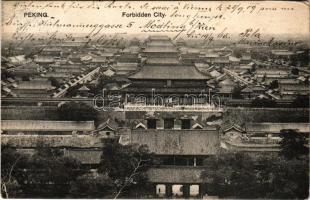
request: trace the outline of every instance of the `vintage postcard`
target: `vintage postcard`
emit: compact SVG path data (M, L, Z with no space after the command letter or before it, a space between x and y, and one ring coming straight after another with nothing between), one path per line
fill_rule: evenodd
M155 199L160 198L205 199L309 199L309 79L310 72L309 55L309 1L2 1L1 30L1 198L42 198Z

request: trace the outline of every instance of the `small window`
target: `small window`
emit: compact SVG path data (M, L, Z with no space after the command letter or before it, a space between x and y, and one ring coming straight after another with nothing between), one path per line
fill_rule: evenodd
M109 136L110 136L110 132L106 132L106 135Z
M182 119L181 122L181 129L190 129L191 128L190 123L191 125L190 120L191 119Z
M147 128L150 129L156 129L156 119L147 119Z
M196 156L196 166L203 166L203 158L197 158Z
M196 165L196 161L194 157L189 157L188 160L188 166L195 166Z
M162 162L160 163L163 165L174 165L175 164L174 160L174 156L163 156L161 159Z
M175 159L175 165L178 166L187 166L187 159L185 157L181 156L176 156Z
M168 119L164 119L164 129L173 129L174 127L174 119L172 118L166 118Z
M171 80L167 80L167 85L169 88L172 84Z

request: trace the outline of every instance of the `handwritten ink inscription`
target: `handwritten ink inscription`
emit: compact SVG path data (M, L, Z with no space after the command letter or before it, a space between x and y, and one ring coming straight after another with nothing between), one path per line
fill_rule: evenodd
M309 11L306 5L294 2L189 2L129 2L123 1L101 2L72 2L66 1L44 2L40 1L26 2L15 2L11 1L3 3L3 18L2 23L4 35L14 40L27 41L60 41L74 38L76 34L81 35L89 40L89 42L105 42L110 36L115 34L118 36L116 40L120 40L128 34L164 34L168 35L175 40L180 38L189 39L198 39L202 40L207 44L213 43L216 40L228 40L251 45L276 45L281 46L294 45L298 44L298 39L292 39L295 34L307 35L309 28L309 22L303 18ZM282 33L291 36L284 38L278 38Z

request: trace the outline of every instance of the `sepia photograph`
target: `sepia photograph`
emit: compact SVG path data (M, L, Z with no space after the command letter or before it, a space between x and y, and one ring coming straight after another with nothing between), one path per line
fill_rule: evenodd
M70 1L4 1L1 6L1 198L8 199L224 199L309 199L309 143L310 125L309 121L310 41L310 5L308 1Z

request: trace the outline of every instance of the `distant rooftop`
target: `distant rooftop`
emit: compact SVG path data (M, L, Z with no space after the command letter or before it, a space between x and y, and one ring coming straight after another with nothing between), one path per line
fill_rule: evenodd
M83 121L79 122L73 121L52 121L32 120L2 120L1 123L1 130L20 131L92 131L95 129L94 122L92 121Z
M147 53L157 52L164 53L164 52L171 53L176 53L179 51L173 47L167 46L151 46L153 47L148 47L143 51Z
M147 59L146 63L151 65L152 64L177 64L179 63L179 59L177 58L147 58Z
M27 89L40 89L47 90L54 89L54 87L52 86L50 81L42 80L33 80L31 81L24 81L20 82L17 86L17 89L22 89L26 90Z
M39 63L53 63L56 61L51 57L43 57L41 56L36 58L35 57L34 62Z
M290 56L296 54L294 52L286 50L272 50L271 53L278 56Z
M26 148L30 148L35 147L41 142L46 145L50 147L66 147L87 148L102 147L102 142L101 144L100 138L94 137L90 135L79 135L75 136L69 135L43 135L45 136L37 135L8 135L4 134L2 135L1 136L1 143L4 144L10 144L14 146Z
M309 133L310 131L310 124L306 123L251 123L247 125L247 132L279 132L283 129L295 129L299 131L300 132Z
M154 79L183 80L206 80L211 78L201 73L193 66L144 66L140 71L136 73L129 77L129 79Z
M216 129L212 130L190 130L192 131L184 130L148 130L134 130L131 134L131 142L134 143L149 145L148 146L151 152L162 155L208 155L217 153L219 146L219 140L218 133Z
M149 47L158 46L173 47L174 47L174 44L173 43L169 41L165 41L155 40L156 41L151 41L147 43L148 48Z
M154 36L150 36L149 35L148 40L170 40L170 38L168 36L164 35L152 35Z
M137 70L138 64L139 63L131 63L119 62L112 66L113 69L117 71L133 71Z

